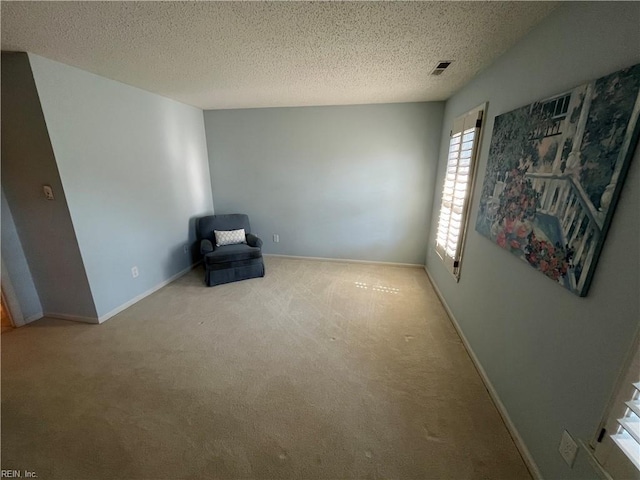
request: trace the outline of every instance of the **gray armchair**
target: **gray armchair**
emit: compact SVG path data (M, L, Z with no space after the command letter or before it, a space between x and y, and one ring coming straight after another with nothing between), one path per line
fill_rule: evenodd
M200 250L205 268L205 282L208 286L212 286L252 278L265 276L265 270L261 249L263 241L251 233L248 216L243 214L228 214L226 215L213 215L200 218L197 222L197 232L200 243ZM246 234L246 243L220 246L216 246L214 230L221 231L237 230L244 229Z

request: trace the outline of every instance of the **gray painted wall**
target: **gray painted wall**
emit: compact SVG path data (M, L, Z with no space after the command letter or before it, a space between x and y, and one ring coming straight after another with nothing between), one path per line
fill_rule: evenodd
M42 306L22 247L8 203L2 189L0 202L1 210L0 214L1 222L1 255L23 317L32 320L42 315Z
M68 209L67 202L56 164L29 62L26 54L2 52L2 133L2 188L11 211L17 232L29 265L44 312L86 318L96 318L96 312ZM44 184L52 185L56 198L55 202L46 200L41 189ZM19 278L12 278L12 282L19 283Z
M598 425L640 318L639 248L640 160L636 151L588 296L578 298L474 231L481 186L485 171L491 133L495 116L633 64L640 62L640 3L565 3L519 43L447 102L443 128L432 226L427 257L427 266L543 474L547 478L579 479L598 478L591 469L583 451L571 471L556 452L562 431L566 429L577 439L590 440ZM461 280L458 285L443 267L433 248L435 227L439 210L439 196L443 183L449 127L455 117L485 101L489 101L488 118L479 159L478 181L473 199Z
M425 244L430 218L436 165L440 138L443 102L427 103L205 111L205 119L214 202L218 213L242 212L249 214L253 229L263 238L265 253L420 264L424 264ZM273 233L280 234L280 243L272 243Z
M34 55L29 56L56 159L98 314L101 318L192 265L191 253L184 253L183 246L195 243L194 217L213 212L202 110ZM130 271L134 265L139 268L139 277L134 279Z

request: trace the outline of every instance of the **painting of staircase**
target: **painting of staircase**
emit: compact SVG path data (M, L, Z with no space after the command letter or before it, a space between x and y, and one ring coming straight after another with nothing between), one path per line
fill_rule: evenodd
M627 171L637 145L640 131L640 65L635 65L559 94L496 117L491 142L476 224L477 231L524 261L554 281L580 296L587 294Z

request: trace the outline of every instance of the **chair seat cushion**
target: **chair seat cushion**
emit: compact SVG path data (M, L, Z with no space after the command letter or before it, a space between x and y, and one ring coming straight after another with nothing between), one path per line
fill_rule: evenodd
M204 258L206 264L210 265L215 264L233 262L246 260L257 259L262 257L261 249L256 247L252 247L247 244L235 244L216 247L214 251L206 254Z

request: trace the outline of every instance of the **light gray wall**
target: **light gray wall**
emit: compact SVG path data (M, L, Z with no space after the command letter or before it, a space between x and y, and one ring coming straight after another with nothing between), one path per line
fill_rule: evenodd
M431 207L443 108L443 102L427 103L205 111L205 118L213 195L217 213L243 212L249 214L253 229L263 238L265 253L423 264ZM273 233L279 234L281 243L272 243Z
M577 439L589 440L595 432L640 319L639 247L640 159L636 151L588 296L580 299L477 233L474 228L493 124L495 116L631 65L640 61L640 3L565 3L519 43L447 102L443 128L436 190L439 196L443 183L449 127L455 117L485 101L489 102L488 116L479 161L478 181L473 199L461 281L457 284L443 266L433 248L439 201L435 202L427 259L427 266L545 477L551 479L577 479L596 478L582 451L572 471L566 466L557 451L562 431L566 428Z
M195 243L194 217L213 212L202 110L31 54L30 59L57 163L98 314L101 318L192 265L192 254L183 252L183 246ZM135 280L130 272L133 265L138 267L140 274Z
M68 209L65 195L59 175L29 62L26 54L2 52L2 127L2 186L15 223L16 230L25 253L43 310L47 313L89 318L96 318L96 312ZM51 185L56 195L56 201L46 201L41 188L44 184ZM11 279L19 283L19 278Z
M0 214L1 222L1 255L23 317L27 319L33 319L42 315L42 306L22 247L8 203L2 189L0 202L1 210Z

